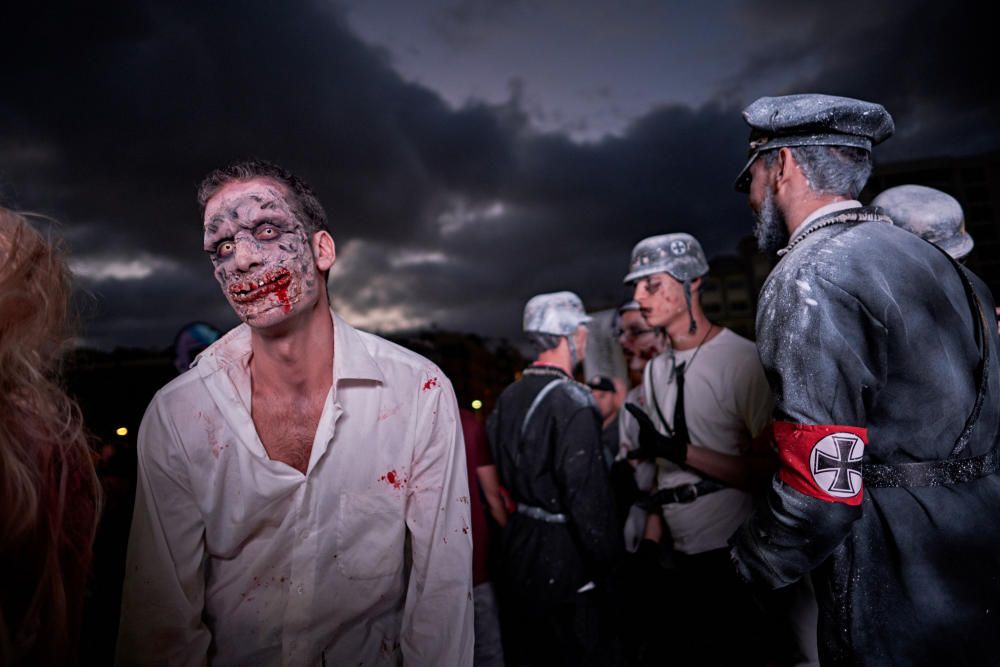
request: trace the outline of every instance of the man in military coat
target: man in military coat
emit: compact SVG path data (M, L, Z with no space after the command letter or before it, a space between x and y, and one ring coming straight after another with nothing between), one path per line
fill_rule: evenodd
M892 134L894 121L882 106L858 100L822 95L795 95L758 99L743 112L751 128L749 161L737 180L737 189L748 193L761 246L782 256L760 293L757 321L758 348L776 401L774 431L782 465L767 496L731 541L733 559L744 578L767 588L783 587L812 571L820 608L819 633L820 658L823 665L946 664L996 664L1000 619L1000 475L996 475L1000 406L997 327L988 295L976 294L964 269L940 249L895 226L880 210L861 206L857 198L871 171L871 148Z

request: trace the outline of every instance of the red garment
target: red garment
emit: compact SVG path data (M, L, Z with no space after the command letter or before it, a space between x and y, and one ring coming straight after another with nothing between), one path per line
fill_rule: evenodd
M463 408L459 410L464 437L469 481L473 547L473 586L489 581L489 575L487 562L489 534L484 506L483 506L476 468L493 464L488 445L485 430L471 411Z

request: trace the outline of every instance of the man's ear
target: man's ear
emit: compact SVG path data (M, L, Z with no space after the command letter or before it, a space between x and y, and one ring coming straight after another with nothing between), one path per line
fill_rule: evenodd
M700 293L700 289L702 285L702 277L698 276L700 277L693 278L690 283L691 294Z
M777 162L776 160L777 168L775 179L775 192L785 189L791 186L796 175L800 173L797 163L791 151L788 147L783 147L778 149Z
M331 235L325 231L317 231L312 238L312 249L317 268L320 273L324 273L330 269L336 261L336 252L335 243Z

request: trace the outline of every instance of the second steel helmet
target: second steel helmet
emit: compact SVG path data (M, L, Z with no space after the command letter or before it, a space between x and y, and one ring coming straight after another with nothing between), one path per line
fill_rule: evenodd
M523 317L523 331L528 332L533 332L564 336L571 336L580 324L585 324L592 319L585 312L581 299L574 292L564 291L540 294L531 298L525 306Z
M961 259L970 253L974 245L972 237L966 232L962 207L954 197L942 191L919 185L902 185L885 190L874 198L870 204L882 208L895 225L905 229L936 245L956 259Z

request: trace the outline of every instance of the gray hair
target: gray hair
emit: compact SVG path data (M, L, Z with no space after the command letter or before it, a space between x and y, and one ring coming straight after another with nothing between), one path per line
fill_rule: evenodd
M564 336L538 332L526 332L524 334L532 348L534 354L537 355L543 352L557 347Z
M796 146L789 149L812 190L819 193L838 195L845 195L853 199L857 198L872 173L872 162L870 153L866 150L853 147L816 145L818 146ZM764 153L765 166L769 167L773 165L777 157L777 149Z

